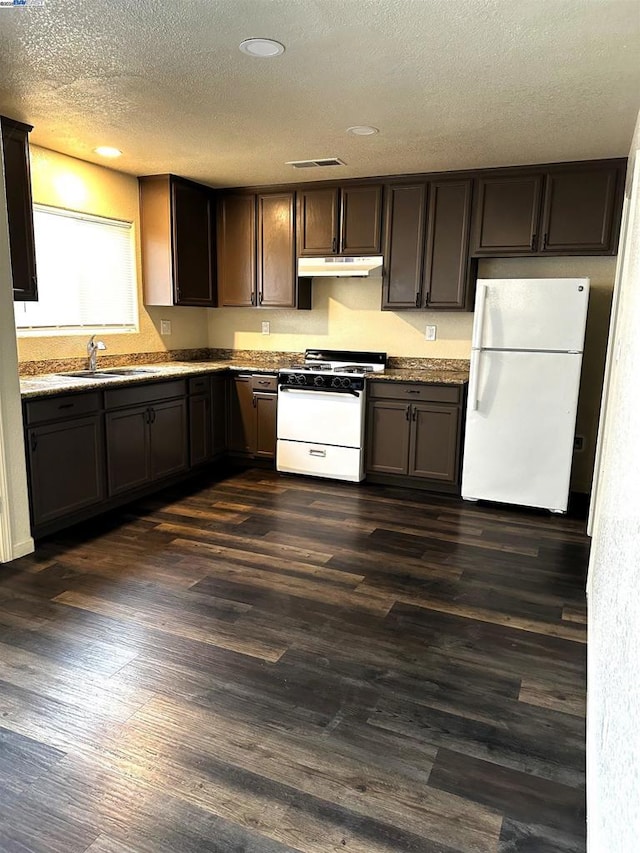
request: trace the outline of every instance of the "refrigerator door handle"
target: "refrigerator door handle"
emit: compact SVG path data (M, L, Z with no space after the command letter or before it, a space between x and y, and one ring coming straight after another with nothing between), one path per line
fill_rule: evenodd
M478 283L477 287L477 291L472 341L471 345L473 350L482 348L483 328L486 302L488 287L484 284Z
M470 380L468 405L470 411L476 411L478 408L478 395L479 375L480 359L481 351L474 349L471 351L470 372Z

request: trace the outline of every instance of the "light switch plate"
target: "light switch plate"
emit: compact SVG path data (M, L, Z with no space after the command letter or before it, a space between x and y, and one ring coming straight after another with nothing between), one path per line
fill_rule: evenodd
M425 331L425 340L430 341L435 341L436 339L437 329L437 325L427 325Z
M269 335L270 333L270 322L268 321L262 321L261 326L261 330L263 335Z
M168 336L172 334L171 327L171 321L167 320L160 320L160 334L163 336Z

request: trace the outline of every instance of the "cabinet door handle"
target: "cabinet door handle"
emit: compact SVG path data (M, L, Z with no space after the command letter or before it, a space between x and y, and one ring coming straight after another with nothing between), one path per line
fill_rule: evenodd
M414 423L417 419L417 409L414 407L413 406L412 421L414 421Z
M259 304L262 304L263 300L263 292L261 291L259 295Z
M255 409L257 406L257 400L256 395L253 395L252 400L252 404Z
M532 251L536 251L537 245L537 234L533 233L530 246Z
M421 296L419 290L416 294L416 300L415 305L416 303L416 308L419 308L420 306Z
M337 249L337 241L336 237L333 237L332 242L332 253L336 253Z
M408 422L410 420L411 406L409 403L406 408L406 413L405 411L406 419Z
M32 452L36 450L38 442L37 436L36 433L32 432L30 436L30 444Z
M542 247L543 251L546 250L547 246L548 239L548 235L546 232L543 237L543 245Z
M252 306L255 305L255 295L252 291L251 296L251 304Z

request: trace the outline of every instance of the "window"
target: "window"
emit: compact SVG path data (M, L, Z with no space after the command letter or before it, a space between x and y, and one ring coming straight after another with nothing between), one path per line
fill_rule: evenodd
M132 223L89 215L34 204L34 225L39 298L37 302L16 302L14 308L17 329L23 333L33 331L55 333L91 330L137 331L137 296Z

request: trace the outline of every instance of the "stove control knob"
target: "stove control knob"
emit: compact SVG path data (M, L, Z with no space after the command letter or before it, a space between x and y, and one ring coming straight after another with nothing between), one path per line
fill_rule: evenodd
M289 374L287 378L288 385L289 384L295 384L296 382L296 376L293 374Z
M341 385L341 381L339 377L334 377L331 383L332 387L339 388Z
M297 374L296 379L298 385L305 385L306 383L306 379L305 375L301 373L302 374Z
M314 385L318 387L320 387L324 386L325 382L325 381L324 377L320 376L316 376L314 379Z
M351 380L349 378L345 377L341 379L341 384L343 388L349 388L351 384Z

